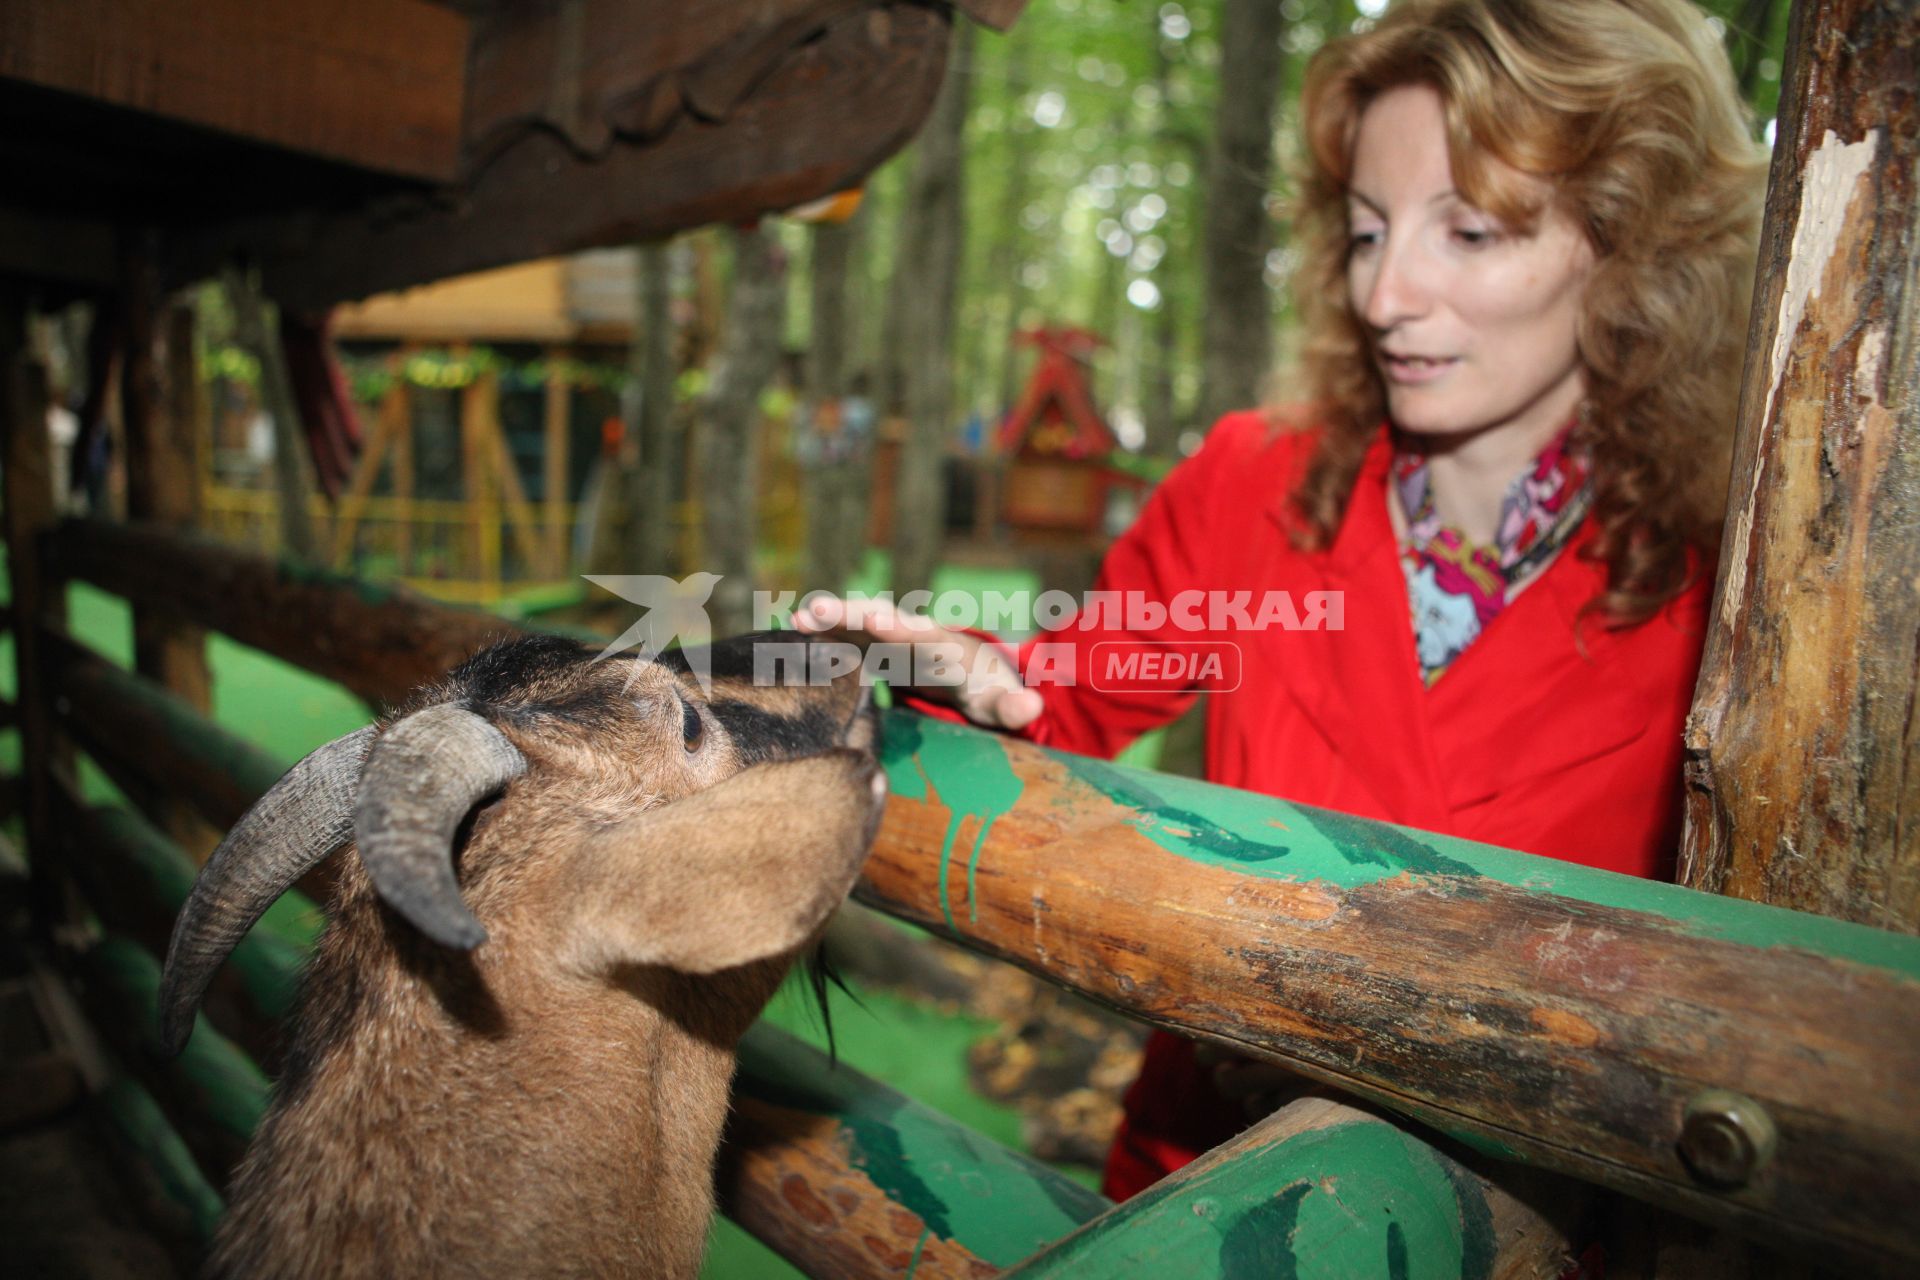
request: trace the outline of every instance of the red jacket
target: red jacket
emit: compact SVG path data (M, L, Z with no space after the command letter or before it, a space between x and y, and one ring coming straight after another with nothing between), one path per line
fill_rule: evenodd
M1678 830L1681 736L1698 666L1709 602L1709 574L1653 621L1616 631L1576 616L1605 586L1605 567L1582 559L1591 525L1491 623L1430 689L1419 676L1406 590L1386 503L1390 445L1384 430L1367 457L1336 541L1324 554L1293 548L1287 499L1302 477L1314 436L1273 432L1259 413L1223 418L1198 454L1171 473L1105 559L1096 590L1136 592L1165 603L1183 590L1286 591L1297 606L1312 592L1344 592L1343 629L1184 632L1170 622L1144 635L1179 648L1236 644L1241 668L1238 687L1219 694L1209 708L1205 773L1215 782L1406 825L1640 876L1667 876ZM1156 1036L1109 1166L1108 1194L1128 1195L1232 1134L1244 1121L1216 1097L1185 1042ZM1097 690L1095 643L1132 640L1138 633L1079 627L1038 636L1020 651L1025 671L1041 645L1064 646L1076 684L1041 686L1046 710L1025 735L1048 746L1106 757L1181 710L1197 695L1172 683L1132 693Z

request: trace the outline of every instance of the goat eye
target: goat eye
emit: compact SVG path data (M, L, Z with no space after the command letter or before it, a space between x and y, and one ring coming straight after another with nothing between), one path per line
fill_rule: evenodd
M683 738L685 749L691 753L699 747L704 734L704 724L697 711L691 703L682 701L683 725Z

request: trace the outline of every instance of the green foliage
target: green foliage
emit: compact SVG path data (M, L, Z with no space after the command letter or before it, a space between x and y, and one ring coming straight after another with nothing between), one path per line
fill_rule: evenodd
M415 386L441 389L461 389L487 373L495 376L505 391L541 389L554 375L574 389L624 389L631 375L623 366L571 358L514 360L485 345L455 351L435 347L409 352L396 366L385 357L343 355L342 362L355 398L365 403L379 400L398 377Z
M1190 413L1198 382L1206 159L1219 73L1222 0L1033 0L1009 34L983 36L975 43L966 149L967 253L961 284L960 348L955 353L961 412L999 413L1005 361L1028 362L1007 341L1016 328L1041 322L1074 324L1101 332L1113 345L1097 359L1096 385L1108 410L1142 404L1145 370L1158 360L1171 361L1177 416ZM1298 94L1306 61L1326 40L1368 21L1378 0L1282 0L1286 52L1276 130L1275 219L1282 217L1296 155ZM1730 54L1760 126L1771 120L1777 105L1787 0L1705 0L1703 7L1726 33ZM898 193L911 153L889 162L870 182L868 270L861 338L851 344L857 365L874 366L884 345L885 283L898 256ZM1288 326L1287 282L1295 263L1283 225L1268 267L1276 324ZM788 338L804 344L807 319L796 313Z

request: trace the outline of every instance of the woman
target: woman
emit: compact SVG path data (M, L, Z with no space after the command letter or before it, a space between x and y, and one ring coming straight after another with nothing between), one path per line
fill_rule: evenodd
M1024 684L987 643L874 607L820 601L795 621L812 630L840 624L875 639L961 642L976 678L948 695L970 719L1061 748L1108 755L1186 706L1193 687L1094 688L1097 643L1234 644L1241 668L1210 707L1206 762L1212 780L1330 808L1643 876L1665 876L1677 833L1681 732L1699 661L1739 378L1763 172L1724 56L1700 14L1681 0L1409 0L1369 30L1325 47L1309 67L1303 114L1308 154L1297 227L1305 251L1308 411L1230 415L1170 478L1106 558L1099 587L1166 601L1182 590L1340 592L1342 629L1190 632L1172 624L1134 634L1091 623L1037 639L1016 660L1031 672L1037 645L1063 646L1073 683ZM1246 1113L1216 1088L1249 1070L1200 1064L1187 1041L1156 1034L1107 1167L1108 1194L1128 1196L1235 1132Z

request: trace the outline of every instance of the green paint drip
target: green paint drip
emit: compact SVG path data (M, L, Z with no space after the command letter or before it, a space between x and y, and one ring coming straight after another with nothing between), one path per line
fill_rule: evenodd
M1296 810L1331 842L1337 851L1355 865L1379 865L1393 872L1404 870L1421 874L1473 877L1478 874L1471 865L1442 854L1425 840L1404 829L1313 806L1300 805Z
M926 717L902 710L890 713L884 718L879 750L881 761L887 773L891 792L896 795L923 802L928 798L926 777L917 760L923 737L921 726L927 722Z
M1386 1240L1387 1247L1386 1268L1389 1280L1409 1280L1410 1272L1405 1235L1398 1222L1388 1222Z
M906 1280L912 1280L917 1272L917 1268L926 1244L932 1233L930 1228L924 1226L922 1232L917 1241L907 1267L905 1275Z
M1172 776L1127 771L1091 757L1065 756L1074 775L1116 801L1138 811L1133 825L1164 847L1168 840L1204 850L1211 856L1240 864L1264 862L1288 856L1290 846L1273 838L1274 832L1269 828L1257 838L1238 832L1169 797L1169 783L1178 784Z
M885 727L883 753L891 783L918 775L917 799L939 802L951 811L940 854L937 883L941 911L949 929L959 932L949 893L949 864L962 822L971 815L980 824L968 859L967 892L970 920L977 920L977 874L980 857L994 820L1018 804L1026 785L1009 763L1003 746L995 739L972 730L918 716L910 730L900 724L906 715L890 715ZM911 747L911 773L898 753ZM897 788L899 794L914 794L913 789Z
M1497 1256L1497 1244L1491 1207L1485 1188L1476 1176L1450 1159L1441 1159L1436 1161L1453 1186L1461 1224L1462 1256L1460 1280L1488 1280L1492 1277Z

